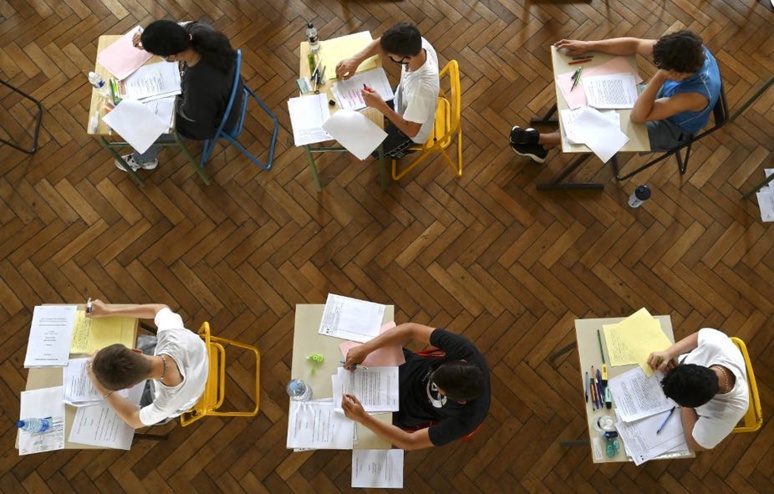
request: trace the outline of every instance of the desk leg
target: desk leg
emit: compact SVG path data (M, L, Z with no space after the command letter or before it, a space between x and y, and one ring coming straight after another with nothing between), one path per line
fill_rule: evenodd
M551 118L556 114L557 110L557 106L558 105L554 104L545 116L538 118L534 118L530 119L530 125L549 124L558 124L557 118Z
M765 186L774 180L774 174L773 174L769 176L763 181L754 187L754 188L747 192L743 194L743 199L747 199L748 198L759 191L760 190Z
M384 154L383 147L381 143L378 148L378 154L379 172L381 189L386 190L387 185L386 180L387 182L386 158Z
M600 183L592 183L588 182L580 183L562 183L562 180L569 175L591 156L590 153L579 156L558 175L548 183L542 183L537 185L537 189L542 191L551 190L575 190L579 189L584 190L601 190L604 188L604 184Z
M204 170L195 159L188 149L184 142L176 131L173 134L175 141L177 145L182 151L185 155L189 161L194 167L202 180L206 185L210 185L211 182L208 176Z
M139 186L144 186L144 182L142 180L137 174L109 144L102 136L98 136L98 142L123 166L125 171L129 174L133 181Z
M316 167L314 158L312 154L311 149L309 145L305 145L304 147L312 176L315 188L320 193L322 189L318 175L318 172Z

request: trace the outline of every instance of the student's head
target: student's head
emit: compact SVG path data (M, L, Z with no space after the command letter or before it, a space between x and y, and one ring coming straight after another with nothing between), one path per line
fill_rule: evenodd
M701 38L693 32L686 30L662 36L655 44L653 50L653 60L656 67L670 73L670 79L680 80L686 78L695 73L702 67L705 57Z
M148 52L163 58L167 58L177 54L183 52L190 47L192 40L184 28L177 23L170 20L158 20L149 24L144 30L141 35L141 39L142 47Z
M430 381L434 383L449 399L459 402L465 402L473 400L477 398L483 393L484 387L484 378L483 373L477 365L464 361L453 361L441 364L430 376Z
M712 369L704 366L692 364L681 364L669 370L661 382L665 395L673 400L681 406L695 408L708 402L719 390L719 381L717 375Z
M121 344L113 344L98 351L92 362L92 370L95 376L104 387L113 391L124 389L132 386L147 378L153 369L150 360Z
M223 33L210 29L197 29L190 33L182 26L170 20L158 20L149 24L141 35L141 43L143 48L150 53L161 57L168 61L177 61L180 55L189 50L193 50L206 62L223 72L228 72L236 58L236 51L232 49L230 43Z
M420 33L416 27L407 23L399 23L388 29L381 37L380 42L381 49L394 61L400 63L402 59L413 57L418 55L422 49L422 42Z

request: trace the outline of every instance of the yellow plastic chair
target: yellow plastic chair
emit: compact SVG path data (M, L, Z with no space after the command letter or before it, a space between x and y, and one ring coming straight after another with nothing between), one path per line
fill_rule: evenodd
M744 358L746 367L750 402L748 410L740 424L731 431L734 433L755 432L762 427L763 421L762 410L757 387L756 381L750 359L744 342L740 339L732 336L731 339L741 352Z
M458 62L451 59L439 74L441 86L433 131L428 141L421 145L413 145L409 149L420 154L403 170L398 170L398 160L392 159L392 176L394 180L398 180L404 176L433 153L439 153L443 155L449 168L455 173L456 177L461 177L463 167L462 146L461 111L461 92ZM456 162L447 154L446 150L452 142L456 135L457 141L457 155ZM444 90L445 85L449 85L448 89ZM445 76L449 82L443 81Z
M205 416L253 417L258 414L260 403L260 354L257 347L227 339L212 336L208 322L204 322L198 332L205 344L209 359L209 371L205 389L198 403L180 416L181 426L187 426ZM231 345L255 353L255 395L253 399L255 406L252 411L220 411L226 395L225 378L227 364L225 347Z

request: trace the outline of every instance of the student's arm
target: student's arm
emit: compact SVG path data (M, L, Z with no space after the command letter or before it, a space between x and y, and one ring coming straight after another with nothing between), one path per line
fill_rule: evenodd
M146 426L141 421L139 417L140 410L137 406L116 392L111 391L105 388L94 375L91 366L91 362L89 362L88 368L88 374L95 389L104 397L105 401L118 416L126 423L136 429Z
M337 78L347 79L351 77L355 74L358 67L361 64L367 59L378 54L380 50L380 37L371 42L368 46L350 58L340 61L335 68Z
M353 348L348 351L344 367L351 370L355 365L363 362L370 353L380 348L397 344L403 346L410 341L414 340L429 344L431 335L435 328L415 323L404 323L388 330L376 337L363 344Z
M706 450L696 442L693 437L693 431L697 421L698 421L698 416L696 412L693 408L681 407L680 409L681 415L681 419L685 435L687 446L688 444L689 449L695 452L702 451Z
M429 428L425 428L414 432L408 432L401 429L396 426L382 422L365 412L361 404L354 395L348 394L342 398L342 407L346 416L352 420L361 424L383 439L395 446L406 451L422 449L432 447L433 445L429 437Z
M364 101L367 106L377 109L408 137L412 138L417 135L423 124L415 122L407 120L401 115L396 112L386 104L379 94L369 88L365 88L360 91Z
M631 55L638 54L649 57L653 54L653 47L657 40L628 37L614 38L604 40L592 41L573 40L563 39L555 43L556 49L566 48L570 56L580 55L590 51L596 51L616 55Z
M118 305L112 304L107 304L98 299L92 302L92 312L86 316L98 318L105 317L128 317L142 319L153 319L160 310L169 307L164 304L122 304Z
M667 79L667 73L659 69L654 76L648 83L645 89L636 100L630 115L630 121L637 123L642 123L650 121L662 120L678 113L686 111L699 111L705 108L709 102L707 98L698 93L689 92L676 94L670 97L656 99L659 91Z
M695 332L670 346L669 348L661 352L654 352L649 355L647 362L652 369L665 370L672 361L678 356L689 352L698 347L698 332Z

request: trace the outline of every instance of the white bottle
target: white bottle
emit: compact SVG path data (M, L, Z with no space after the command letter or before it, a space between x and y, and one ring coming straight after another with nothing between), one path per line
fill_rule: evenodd
M48 430L51 426L51 418L29 418L31 419L19 420L16 427L23 431L31 433L42 433Z
M320 48L319 40L317 31L312 22L307 23L306 36L309 43L309 49L310 53L317 53Z
M291 399L295 401L307 401L311 400L312 396L312 390L310 386L302 380L298 379L292 379L286 387L286 390Z
M635 190L630 196L628 201L628 205L633 208L639 207L646 201L651 197L651 191L647 185L639 185Z
M100 75L93 71L88 73L88 79L90 83L94 88L98 89L102 89L105 85L105 80Z

